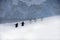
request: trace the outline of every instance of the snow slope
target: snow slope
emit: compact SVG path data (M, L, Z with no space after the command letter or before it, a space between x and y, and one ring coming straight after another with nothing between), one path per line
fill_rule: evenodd
M31 24L29 21L25 21L25 26L23 28L20 23L22 22L17 22L19 23L19 27L17 28L14 27L14 24L16 23L12 23L0 24L0 40L60 40L60 16L54 16L52 17L44 18L42 22L41 19L37 19L37 21L35 23L33 19L31 22Z

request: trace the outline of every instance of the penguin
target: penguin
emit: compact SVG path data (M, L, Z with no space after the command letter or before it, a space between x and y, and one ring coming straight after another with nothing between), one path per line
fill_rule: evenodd
M23 22L22 21L21 26L24 26L25 23Z
M18 23L16 23L15 26L16 29L18 27Z

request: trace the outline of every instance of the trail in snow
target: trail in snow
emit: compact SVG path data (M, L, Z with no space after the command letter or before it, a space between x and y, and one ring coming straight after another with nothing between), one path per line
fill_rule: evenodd
M25 26L23 27L21 26L21 22L17 22L19 23L18 29L17 27L16 29L14 24L16 23L12 23L0 24L0 40L60 40L60 16L54 16L56 17L52 17L44 18L42 22L41 19L38 19L35 23L33 19L31 23L28 22L30 21L25 21Z

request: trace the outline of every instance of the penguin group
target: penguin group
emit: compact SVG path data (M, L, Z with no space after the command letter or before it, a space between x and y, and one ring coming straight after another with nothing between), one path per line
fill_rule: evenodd
M23 22L21 22L21 26L24 26L25 23ZM18 27L18 23L16 23L15 26L16 29Z

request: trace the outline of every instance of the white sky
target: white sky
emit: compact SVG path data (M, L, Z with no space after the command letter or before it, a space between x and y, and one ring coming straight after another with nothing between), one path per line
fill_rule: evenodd
M31 21L33 22L30 24L29 21L25 21L25 26L23 27L20 26L21 25L19 21L19 26L18 28L14 28L14 24L16 23L11 23L7 24L9 23L5 24L0 24L0 39L3 40L60 40L60 17L58 16L54 16L56 17L52 17L44 18L43 22L42 20L41 22L39 18L36 22Z

